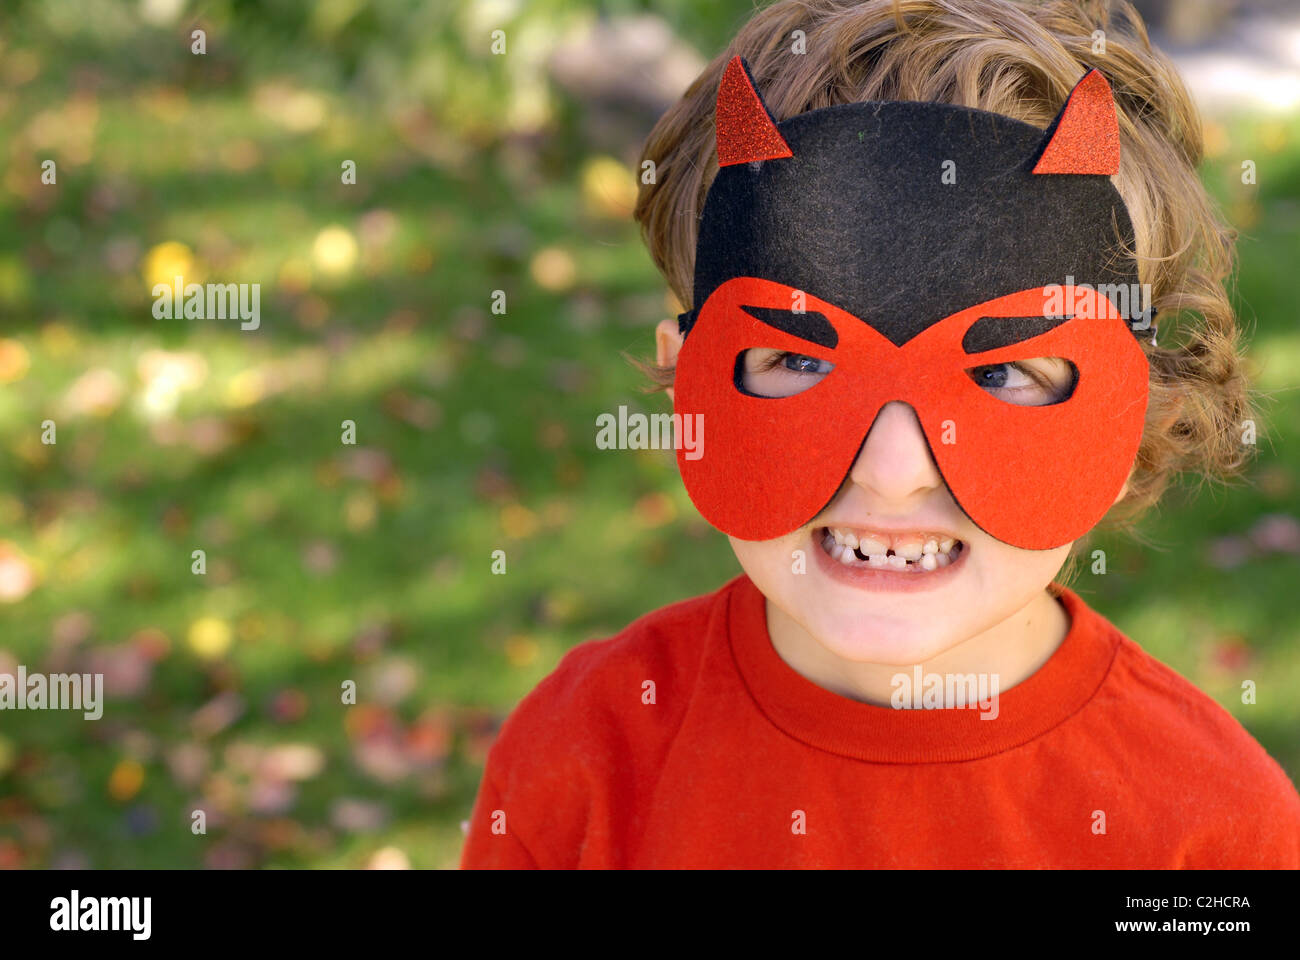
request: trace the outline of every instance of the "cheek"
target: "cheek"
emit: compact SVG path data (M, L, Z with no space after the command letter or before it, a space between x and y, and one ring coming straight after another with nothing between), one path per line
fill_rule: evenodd
M747 541L728 536L728 540L737 559L749 578L764 596L780 607L795 619L802 621L801 613L810 601L810 570L817 560L809 555L799 556L794 552L801 549L806 555L808 546L804 531L800 530L780 538L758 541Z
M979 531L972 539L972 579L969 584L970 626L973 632L980 632L1013 615L1031 601L1053 581L1070 553L1071 543L1047 550L1027 550L1007 544Z
M788 579L797 560L794 551L801 548L799 542L803 533L802 529L787 536L770 540L754 541L741 540L734 537L728 537L734 553L751 580L766 594L770 588L775 589L778 584ZM804 557L805 564L811 561L812 557Z
M1044 588L1058 572L1069 553L1072 543L1046 550L1028 550L1007 544L980 531L972 540L972 559L980 559L979 568L985 580L984 586L995 594L1002 593L1015 594Z

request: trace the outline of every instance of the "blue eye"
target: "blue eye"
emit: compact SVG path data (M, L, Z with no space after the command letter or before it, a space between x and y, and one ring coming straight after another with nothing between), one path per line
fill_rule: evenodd
M751 348L737 358L738 370L741 376L738 386L751 395L762 397L789 397L809 389L820 383L834 368L834 364L816 357L770 348Z
M1009 367L1006 363L978 368L974 373L974 377L979 386L990 388L1003 388L1007 384Z
M815 374L829 372L831 366L825 362L809 356L786 353L783 358L782 363L785 368L798 373Z
M1077 369L1068 361L1058 358L1038 358L1032 361L1009 361L970 368L965 372L977 386L1001 401L1022 406L1038 406L1059 403L1071 396L1077 379Z

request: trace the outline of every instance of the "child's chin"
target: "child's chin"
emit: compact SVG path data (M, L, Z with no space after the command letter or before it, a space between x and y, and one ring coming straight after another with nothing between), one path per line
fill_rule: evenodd
M902 621L894 618L855 617L851 619L829 618L827 622L816 624L812 632L818 641L833 654L847 661L888 665L909 666L924 662L961 642L961 638L939 624Z

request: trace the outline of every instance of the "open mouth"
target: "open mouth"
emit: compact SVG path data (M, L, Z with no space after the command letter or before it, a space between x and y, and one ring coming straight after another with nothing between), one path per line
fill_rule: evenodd
M831 558L848 568L867 568L921 574L947 567L958 559L965 547L961 540L944 535L919 533L892 534L827 527L816 532L814 538Z

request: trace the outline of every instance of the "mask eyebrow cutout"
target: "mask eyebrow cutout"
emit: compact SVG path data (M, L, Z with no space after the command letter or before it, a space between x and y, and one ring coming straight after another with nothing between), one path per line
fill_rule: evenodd
M838 335L834 327L822 313L811 311L796 314L793 310L744 305L740 308L756 319L774 328L815 344L832 349L838 345Z
M962 347L967 354L979 353L1017 343L1042 334L1072 318L1066 317L1029 316L1025 317L985 317L979 319L969 327L962 340Z

